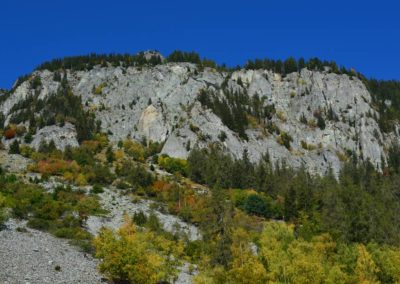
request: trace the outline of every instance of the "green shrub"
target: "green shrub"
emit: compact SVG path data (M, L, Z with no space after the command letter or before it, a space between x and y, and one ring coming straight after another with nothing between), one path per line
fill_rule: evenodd
M276 213L273 207L272 200L269 199L258 194L251 194L246 197L246 198L243 203L243 206L242 206L246 213L262 217L269 218L274 217L275 213Z
M196 133L201 129L199 127L191 123L190 123L189 127L192 132Z
M133 216L133 221L139 226L143 226L147 223L148 219L145 214L141 211L137 212L135 212Z
M336 154L338 158L341 162L345 162L348 161L348 157L347 157L346 153L342 152L338 150L337 149Z
M9 152L11 154L20 154L20 147L19 142L18 140L14 140L12 144L10 145Z
M116 169L116 173L132 186L135 187L145 187L150 186L153 182L154 178L152 174L145 169L142 165L134 163L130 161L125 161L121 166Z
M322 130L324 130L326 126L325 120L322 115L322 112L319 110L314 112L314 116L317 120L317 126Z
M104 191L103 187L101 185L97 184L95 184L92 188L91 193L96 194L103 193Z
M126 153L136 161L144 162L145 158L145 151L144 146L139 143L135 141L129 140L125 140L123 143L123 147Z
M171 173L179 173L184 176L187 176L188 172L188 168L187 161L183 159L175 158L170 157L166 155L160 155L158 159L158 163L162 168Z
M63 228L58 228L53 231L53 233L56 237L69 239L78 240L89 240L92 238L91 237L90 233L89 233L83 229L78 227L68 228L70 227L61 227Z
M287 133L283 131L282 130L280 136L277 137L277 142L282 145L286 147L289 151L291 149L291 145L290 144L293 140L293 138Z
M26 233L29 231L24 227L17 227L16 230L17 232Z
M48 220L46 220L38 218L33 218L35 219L30 219L27 224L28 227L39 230L44 230L44 231L48 230L51 226L51 222Z
M119 180L116 184L116 187L119 189L128 189L130 186L128 183L120 180L120 182Z
M152 231L157 232L161 232L163 229L161 224L158 218L155 214L156 213L152 212L147 219L146 226L148 228Z
M227 136L225 132L223 131L222 130L218 136L218 139L222 142L224 142L227 138Z
M160 152L161 152L162 148L164 144L162 143L150 141L149 142L146 148L145 149L145 156L148 157L153 156Z
M0 227L7 219L7 217L5 211L6 199L0 192Z
M317 149L317 146L313 144L309 144L303 140L301 140L301 145L303 149L311 151Z
M30 84L31 82L31 88L34 89L35 89L42 86L41 78L39 76L35 76L31 81Z
M198 241L194 241L188 242L186 246L184 251L187 256L192 257L190 258L196 260L200 259L203 251L204 250L203 245L201 241L197 240Z
M33 138L31 133L29 132L25 135L24 140L24 142L29 144L30 143L32 142Z
M284 112L280 110L279 109L276 113L277 118L282 121L285 122L286 122L286 116Z
M108 85L104 82L102 83L98 86L97 87L93 86L92 93L96 95L102 95L104 87L105 87Z
M88 180L92 183L105 185L108 184L109 184L113 181L115 177L114 176L111 172L109 167L107 166L105 166L97 162L93 168L93 177Z
M300 117L300 122L306 125L308 124L307 118L306 117L304 113L302 113L302 115Z
M308 150L308 144L303 140L301 140L301 145L303 149Z

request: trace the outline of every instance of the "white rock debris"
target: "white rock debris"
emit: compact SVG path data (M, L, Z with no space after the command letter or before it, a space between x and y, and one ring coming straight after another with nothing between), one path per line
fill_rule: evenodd
M98 261L87 254L68 244L66 240L59 239L49 234L32 229L26 228L24 222L19 222L15 220L9 220L6 224L6 228L0 231L0 283L7 284L52 284L57 283L62 284L79 283L86 284L105 283L102 276L97 270ZM16 228L24 228L25 232L18 232Z

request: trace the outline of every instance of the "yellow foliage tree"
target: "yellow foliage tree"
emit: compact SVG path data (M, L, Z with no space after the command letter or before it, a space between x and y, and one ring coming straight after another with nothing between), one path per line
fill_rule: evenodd
M367 247L375 263L379 266L380 270L378 273L381 276L378 278L382 279L382 282L391 283L400 283L400 248L397 247L381 246L377 244L369 244Z
M177 256L182 253L182 245L170 241L149 231L139 231L129 218L126 218L125 224L115 234L111 229L103 228L99 234L94 240L94 245L96 249L96 257L103 259L99 266L100 271L112 279L119 280L127 280L133 283L156 283L160 281L169 281L175 276L177 271L175 267L178 263L173 255Z
M229 283L253 284L262 283L266 283L267 278L267 274L265 268L258 258L256 254L251 248L251 240L249 235L243 228L237 228L233 233L233 242L231 248L232 255L233 259L230 270L228 271Z
M117 161L122 160L123 160L125 156L123 151L121 150L117 150L114 152L115 158Z
M366 284L378 283L376 274L379 272L379 268L376 265L372 258L372 257L363 244L359 244L357 247L358 251L358 256L355 271L359 283Z
M80 173L81 174L78 174L75 180L75 183L78 185L82 186L87 185L87 180L84 174Z
M261 257L266 261L268 282L300 283L348 283L350 279L343 269L344 265L337 261L338 258L336 244L327 233L313 237L310 241L306 241L300 238L296 239L294 235L294 226L279 222L267 222L261 235L260 242L261 247L260 250Z
M66 181L70 182L74 181L75 177L75 175L69 171L65 171L67 172L64 172L63 176Z
M264 230L261 236L260 241L261 247L260 252L262 256L265 260L267 265L267 272L269 281L273 281L275 282L279 281L288 282L288 277L286 269L290 264L290 260L288 257L286 250L290 243L294 240L293 227L287 225L283 223L273 222L268 222L265 226Z
M291 281L293 283L305 284L310 283L322 283L323 279L326 277L325 272L323 265L323 252L317 250L313 243L300 240L296 240L289 246L288 251L288 256L290 260L290 264L286 268L286 272L287 276Z
M135 160L138 161L143 162L145 158L145 150L143 146L139 143L131 140L125 140L123 143L123 147L126 153L130 156Z
M93 138L95 140L99 142L102 148L104 148L109 144L108 137L106 134L102 133L96 133Z

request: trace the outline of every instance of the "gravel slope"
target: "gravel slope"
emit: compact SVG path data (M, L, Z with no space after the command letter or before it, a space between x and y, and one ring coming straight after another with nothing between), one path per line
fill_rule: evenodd
M96 283L102 283L102 277L96 269L97 261L89 255L79 251L64 240L56 238L49 234L27 228L27 232L18 232L16 227L25 227L23 222L18 223L14 220L11 220L6 223L6 228L0 231L0 283L9 284L43 284L47 283L56 284L66 283L64 284L83 283L87 284ZM59 272L55 267L60 267Z

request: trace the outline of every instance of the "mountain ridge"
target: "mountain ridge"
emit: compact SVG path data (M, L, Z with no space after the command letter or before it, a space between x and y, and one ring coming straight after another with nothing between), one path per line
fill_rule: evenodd
M31 109L29 100L44 101L64 87L73 95L79 97L84 110L78 116L91 113L100 124L101 131L108 133L110 140L116 142L130 137L137 140L145 139L164 144L162 152L173 157L185 158L193 147L207 147L211 144L218 144L227 152L239 159L245 150L254 163L267 153L275 163L284 161L295 168L304 166L312 173L325 174L331 167L337 175L342 163L354 155L362 160L368 160L380 171L387 163L387 147L399 141L399 125L396 121L391 132L383 132L379 124L381 114L373 103L373 99L363 79L355 73L336 74L331 67L319 67L312 71L305 67L297 71L282 74L270 70L254 68L275 64L253 62L253 69L227 70L205 66L195 54L176 53L172 58L176 61L192 61L196 62L171 62L157 53L140 53L133 63L139 66L118 66L105 62L101 65L93 65L87 70L59 69L52 71L40 67L23 81L15 84L13 90L0 101L0 108L6 128L11 123L22 125L28 130L30 124L46 114L37 111L33 116L26 111L23 118L24 109ZM33 140L29 144L38 149L41 140L54 141L57 147L76 146L79 139L75 133L77 124L64 118L57 122L55 112L53 124L46 122L32 132ZM3 138L2 142L8 147L14 140ZM291 66L285 61L282 66ZM15 108L19 104L21 109Z

